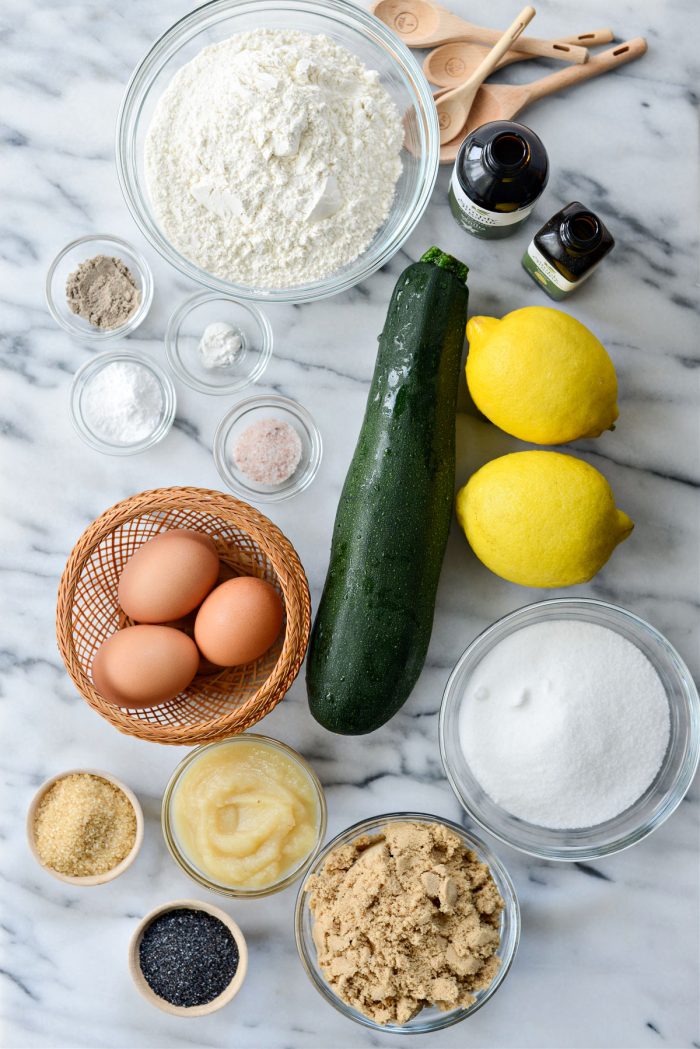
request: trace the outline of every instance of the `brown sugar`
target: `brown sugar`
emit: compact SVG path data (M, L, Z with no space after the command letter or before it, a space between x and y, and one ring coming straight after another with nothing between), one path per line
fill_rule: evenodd
M38 806L34 823L34 840L41 863L64 875L82 877L103 874L114 869L130 852L136 839L137 823L133 806L124 792L101 777L88 773L74 773L60 779L50 787Z
M489 870L451 829L441 824L390 823L382 835L363 837L330 853L321 871L307 880L306 889L314 921L313 935L320 967L329 985L343 1000L378 1023L405 1023L424 1007L434 1005L445 1011L474 1002L474 992L488 987L498 970L499 922L504 904Z

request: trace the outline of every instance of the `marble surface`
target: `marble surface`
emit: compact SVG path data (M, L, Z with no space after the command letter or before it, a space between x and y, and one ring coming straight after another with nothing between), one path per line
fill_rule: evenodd
M175 304L195 289L162 262L138 234L121 200L113 160L113 127L124 83L149 43L190 5L182 0L73 0L5 0L1 14L2 127L0 273L2 532L2 813L0 827L3 1045L8 1046L239 1047L243 1049L398 1045L401 1038L373 1035L339 1016L317 996L297 960L291 928L295 888L269 900L226 905L246 933L251 951L250 975L235 1005L205 1020L178 1020L153 1010L133 991L126 965L127 939L142 913L164 900L201 893L174 867L160 835L160 793L181 753L120 736L84 704L65 673L54 643L56 585L69 551L84 527L107 506L141 489L176 484L219 487L210 451L214 430L228 403L178 387L176 428L159 447L138 457L111 460L81 444L67 414L71 375L96 349L73 341L51 321L43 300L44 273L56 250L79 234L110 230L142 247L156 272L156 298L148 319L128 347L162 362L164 325ZM325 455L318 478L308 493L268 511L297 547L318 601L337 497L357 435L386 304L399 271L434 242L470 263L471 310L498 315L526 304L547 304L518 263L537 225L570 199L580 198L599 212L615 234L618 248L566 308L594 330L610 350L619 373L621 418L615 431L572 449L604 472L637 528L593 582L574 592L616 601L653 622L698 673L698 319L697 6L690 0L643 5L586 0L572 7L543 0L535 26L540 36L613 24L620 39L646 34L649 56L616 74L536 105L525 118L548 145L553 176L532 220L514 238L491 245L468 238L453 222L446 203L447 171L441 170L432 204L414 236L385 270L351 292L324 303L269 309L277 346L262 389L298 398L313 412L323 433ZM595 864L559 865L533 860L495 843L515 882L524 913L522 943L514 969L494 1000L466 1024L414 1043L428 1047L698 1047L698 791L696 786L673 817L644 844ZM460 819L460 809L442 773L437 744L437 716L443 686L457 657L480 629L505 612L548 595L501 582L477 562L454 526L442 576L433 636L425 671L405 708L386 727L361 740L331 736L307 712L303 678L259 728L296 746L313 762L327 788L330 834L363 817L406 807ZM78 890L54 881L33 864L25 843L24 815L35 786L56 771L82 765L104 767L129 782L143 801L147 822L146 842L134 869L101 889ZM470 412L464 399L460 427L459 483L475 466L517 445ZM452 0L453 8L486 24L507 24L515 11L507 0ZM499 73L502 80L528 79L537 66Z

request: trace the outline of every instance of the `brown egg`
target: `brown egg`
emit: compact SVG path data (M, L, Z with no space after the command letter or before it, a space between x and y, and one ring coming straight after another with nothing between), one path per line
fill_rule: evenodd
M266 581L253 577L244 576L229 580L214 589L202 604L195 621L195 640L203 656L213 663L225 666L241 665L256 660L268 650L278 637L283 622L283 605L279 593Z
M95 688L106 701L117 706L137 709L156 705L172 698L188 686L198 671L199 653L195 644L185 633L169 627L157 625L137 625L120 630L102 643L93 660L92 677Z
M194 641L194 626L198 609L179 619L170 621L163 625L183 631L186 635ZM210 676L222 672L225 668L212 663L200 654L197 674Z
M130 617L140 623L163 623L183 617L198 606L215 585L219 574L220 564L215 545L209 536L192 530L173 529L150 539L137 550L124 567L119 580L118 595L120 605Z

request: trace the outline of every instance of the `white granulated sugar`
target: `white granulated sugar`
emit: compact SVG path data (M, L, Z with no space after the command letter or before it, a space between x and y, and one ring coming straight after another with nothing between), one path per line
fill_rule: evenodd
M631 806L651 784L663 761L669 739L670 717L665 690L655 669L640 649L619 634L600 625L570 620L544 622L525 627L498 643L478 665L470 681L460 711L459 733L462 750L474 776L492 799L515 816L541 826L555 829L591 827L612 818Z
M188 259L218 277L262 289L283 288L321 279L354 260L366 249L389 214L400 172L403 129L400 113L374 71L368 70L358 58L326 36L290 31L260 29L238 35L204 49L177 73L159 101L148 132L145 151L146 176L155 213L171 243Z
M163 396L158 382L148 369L132 362L115 361L102 368L88 384L83 395L81 405L84 419L89 429L102 439L118 444L134 444L149 437L156 429L160 422L163 410Z

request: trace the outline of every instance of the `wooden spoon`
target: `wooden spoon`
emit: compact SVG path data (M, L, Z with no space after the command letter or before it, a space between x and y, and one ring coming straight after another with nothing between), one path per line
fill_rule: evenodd
M375 0L370 11L396 33L407 46L416 48L431 47L457 40L466 40L491 46L497 43L501 36L499 30L477 26L426 0ZM518 42L518 49L529 54L557 59L561 61L578 64L586 63L589 57L586 48L558 41L550 41L529 37L521 37Z
M428 54L423 63L424 73L430 82L439 86L450 88L462 83L470 76L489 51L486 46L466 41L456 41L437 47ZM584 46L588 48L614 41L614 33L609 27L595 31L561 38L563 42ZM535 58L536 56L519 51L516 46L508 51L499 61L495 70L516 62Z
M504 55L534 17L536 12L533 6L526 6L520 13L494 46L487 53L472 75L459 86L446 92L436 103L439 122L441 144L448 142L455 136L455 129L462 128L467 121L474 98L480 86L495 68L500 58Z
M586 80L602 75L642 56L648 50L645 38L639 37L618 45L614 48L595 56L584 66L569 67L524 85L484 84L477 91L466 123L460 134L440 147L440 163L453 163L462 142L469 133L485 123L496 120L511 120L527 106L540 99ZM434 97L439 100L443 93L438 92Z

